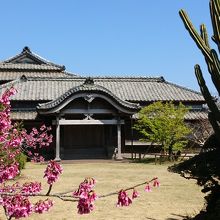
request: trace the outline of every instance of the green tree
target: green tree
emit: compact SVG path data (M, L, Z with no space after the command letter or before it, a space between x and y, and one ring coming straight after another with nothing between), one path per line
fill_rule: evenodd
M142 108L138 114L138 119L135 125L135 129L139 131L143 136L142 140L145 140L161 144L163 150L168 151L170 160L172 155L173 151L180 150L187 144L187 135L189 135L191 130L184 121L184 115L188 112L188 108L187 108L181 103L177 106L170 102L164 103L160 102L156 102L143 108Z

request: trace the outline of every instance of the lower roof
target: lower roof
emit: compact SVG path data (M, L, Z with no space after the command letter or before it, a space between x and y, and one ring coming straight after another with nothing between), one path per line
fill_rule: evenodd
M32 110L26 111L25 110L21 111L17 110L18 111L13 111L11 112L11 116L12 120L36 120L38 116L38 115L37 111ZM185 120L201 120L208 119L208 115L207 111L196 111L190 110L185 116Z
M142 102L165 101L183 102L202 103L206 103L201 93L192 90L172 83L168 82L162 77L95 77L93 78L95 85L101 86L107 89L116 96L122 100L126 101L135 102ZM18 93L12 97L12 100L17 101L51 101L56 99L72 88L79 86L83 84L86 78L82 77L51 78L33 78L23 77L22 79L13 81L8 84L4 84L0 86L0 90L2 91L6 88L12 85L17 89Z

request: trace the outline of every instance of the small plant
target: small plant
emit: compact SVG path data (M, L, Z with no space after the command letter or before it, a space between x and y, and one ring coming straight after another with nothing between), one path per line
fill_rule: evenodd
M18 162L19 166L19 170L20 170L24 169L27 161L27 156L22 152L16 156L16 161Z

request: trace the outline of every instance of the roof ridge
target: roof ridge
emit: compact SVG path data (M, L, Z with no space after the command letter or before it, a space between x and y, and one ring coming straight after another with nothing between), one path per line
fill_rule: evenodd
M39 77L41 78L37 77L27 77L27 80L30 81L46 81L44 80L53 81L66 81L64 80L68 81L73 80L79 80L81 81L85 78L83 78L76 76L73 75L72 77L52 77L54 78L50 77Z
M31 57L33 59L38 60L36 61L41 62L47 65L54 66L60 68L61 70L65 70L65 66L63 65L59 65L52 62L42 57L37 54L32 52L29 47L25 46L22 51L22 52L3 61L0 63L9 63L19 58L20 57L27 55Z
M78 77L80 76L78 74L67 71L63 71L63 73L65 73L66 75Z
M111 79L114 80L133 80L143 81L143 79L146 79L147 82L149 79L154 81L157 82L166 82L163 77L157 77L152 78L146 77L131 77L133 78L127 77L91 77L94 81L105 80ZM73 73L63 71L65 72L62 72L66 74L71 77L66 77L61 78L56 77L50 78L52 77L40 77L42 78L36 77L28 77L28 79L36 81L51 80L49 81L60 80L78 80L82 80L87 78L89 77L86 77L78 75L74 75Z
M164 77L162 76L111 76L105 75L107 76L90 76L91 78L96 79L153 79L160 80L164 80ZM83 76L82 77L86 78L89 76Z

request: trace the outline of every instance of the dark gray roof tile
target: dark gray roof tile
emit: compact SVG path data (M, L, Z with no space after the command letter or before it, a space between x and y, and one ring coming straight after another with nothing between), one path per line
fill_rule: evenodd
M208 121L208 112L206 111L192 111L194 110L190 111L186 114L184 118L187 120L202 120L207 119Z
M46 71L44 70L60 71L60 67L59 69L57 66L41 64L35 64L19 63L0 63L0 70L6 70L10 71L21 70L29 70L33 71L38 70L42 70Z
M38 113L35 111L12 111L11 114L11 119L14 120L35 120L37 117Z
M28 77L34 77L39 78L43 77L43 78L47 77L52 78L62 78L73 77L77 75L69 73L68 72L48 71L9 71L11 72L5 71L0 71L0 81L8 81L13 80L19 78L23 75L24 75Z
M140 78L130 77L126 78L116 77L105 77L103 78L94 78L95 84L102 86L111 91L115 95L121 99L127 101L139 102L143 101L147 102L158 101L165 101L200 102L204 102L203 96L198 92L182 87L176 85L165 81L160 78ZM15 86L18 91L18 93L11 99L16 100L39 100L50 101L56 99L63 94L74 87L81 85L84 82L85 78L79 77L71 77L69 78L30 78L25 82L17 82Z
M64 101L64 100L78 92L93 92L104 93L104 94L109 96L115 100L117 102L124 107L129 109L138 110L139 108L139 104L131 103L127 101L121 99L109 90L102 86L94 84L94 81L88 83L87 80L84 83L78 86L76 86L70 89L57 98L49 102L41 104L39 104L37 108L40 110L50 109L55 107L57 106Z
M29 64L30 61L33 64L39 65L43 64L48 66L55 67L61 70L65 70L65 66L56 64L47 60L48 59L43 58L40 56L32 52L29 47L27 47L27 46L23 48L22 52L8 59L3 61L2 63L17 64L27 63L27 59Z

